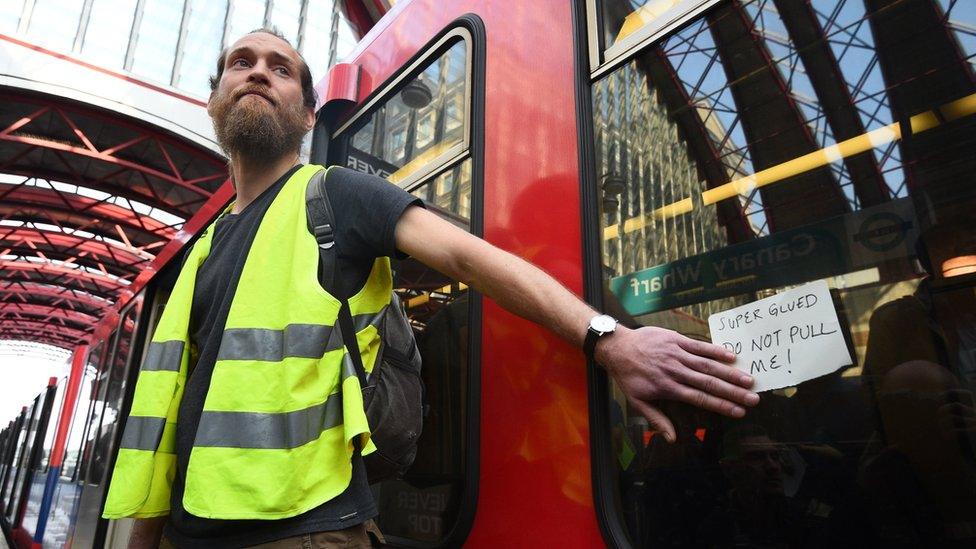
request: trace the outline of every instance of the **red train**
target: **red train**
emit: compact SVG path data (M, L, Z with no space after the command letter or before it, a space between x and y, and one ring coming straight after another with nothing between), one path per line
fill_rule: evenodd
M660 325L708 340L707 316L809 281L827 280L852 364L822 377L770 392L744 420L730 421L683 406L665 405L680 437L669 446L627 405L602 371L557 337L413 261L397 265L397 280L424 354L429 410L417 462L404 479L375 484L381 527L392 544L411 547L608 546L808 547L834 544L971 546L976 539L976 437L972 393L976 379L974 188L976 129L976 11L970 3L928 0L804 1L791 0L507 2L407 0L396 3L317 87L321 107L310 145L311 162L343 165L383 176L416 194L449 220L544 268L571 289L629 325ZM52 512L65 526L45 539L74 546L123 546L130 524L98 519L140 357L165 300L182 250L229 200L225 191L198 212L132 288L133 294L95 331L74 428L81 434L70 448Z

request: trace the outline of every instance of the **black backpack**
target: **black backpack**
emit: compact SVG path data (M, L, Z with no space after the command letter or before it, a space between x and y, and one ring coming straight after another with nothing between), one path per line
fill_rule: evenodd
M345 290L339 283L337 252L334 236L334 216L326 189L326 178L347 177L356 174L351 170L338 166L317 172L309 182L306 193L306 205L309 230L315 236L320 252L319 279L324 289L341 301L338 324L346 347L355 366L362 390L367 419L376 451L364 457L368 479L372 483L391 478L400 478L412 464L417 452L417 444L423 426L424 386L420 376L421 359L412 328L397 295L393 293L389 306L383 311L377 327L381 336L381 344L372 372L367 376L355 337L355 331Z

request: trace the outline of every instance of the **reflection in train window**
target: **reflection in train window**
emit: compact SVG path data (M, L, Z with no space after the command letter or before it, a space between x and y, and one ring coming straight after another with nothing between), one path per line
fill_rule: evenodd
M57 422L65 402L65 392L67 385L67 377L61 377L57 383L55 392L52 396L52 403L43 441L41 445L40 461L33 473L33 477L26 506L26 511L22 520L22 527L30 532L35 531L43 497L45 483L49 473L53 449L57 428Z
M603 24L591 35L600 49L600 55L593 58L595 68L601 58L607 62L611 62L639 44L650 39L657 33L683 19L691 16L693 12L701 8L709 0L589 0L592 15Z
M79 427L78 451L73 465L74 473L72 478L84 482L84 475L88 462L90 447L88 443L98 426L99 418L97 393L99 388L99 374L106 347L105 341L111 341L111 336L107 340L99 342L88 354L85 370L85 378L81 386L81 403L87 402L86 410L83 423Z
M444 53L425 65L417 74L398 87L398 92L354 122L348 131L342 130L349 138L344 164L350 168L380 176L406 187L413 187L416 182L448 162L456 161L468 146L463 120L469 85L467 74L469 61L468 44L465 40L456 40Z
M662 405L678 430L678 443L668 445L612 386L607 401L612 452L602 462L618 476L619 513L635 546L750 546L817 547L836 545L972 547L976 540L976 295L976 191L976 79L974 71L976 8L965 2L906 0L826 1L798 2L760 0L725 2L594 82L592 91L606 309L627 324L664 326L709 341L708 316L816 280L826 281L854 363L833 373L761 395L763 401L742 420L729 420L682 405ZM604 25L620 29L626 21L604 21Z

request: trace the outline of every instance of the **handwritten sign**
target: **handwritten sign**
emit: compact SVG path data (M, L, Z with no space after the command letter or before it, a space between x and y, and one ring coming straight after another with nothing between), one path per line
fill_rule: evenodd
M831 373L852 362L826 282L819 280L746 305L711 315L708 320L713 343L722 345L737 355L735 366L757 379L753 389L758 392L798 385L805 381Z

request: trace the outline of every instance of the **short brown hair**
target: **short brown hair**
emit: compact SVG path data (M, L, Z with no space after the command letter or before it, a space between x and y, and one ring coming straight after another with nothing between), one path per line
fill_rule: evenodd
M314 110L317 103L317 99L309 66L303 56L297 50L299 61L299 70L303 96L303 103L306 107ZM220 53L217 59L216 74L212 75L209 80L211 91L216 91L224 69L228 48L224 48ZM262 27L249 32L246 34L264 33L272 35L282 40L294 48L289 40L283 36L281 32L275 27L266 28Z

